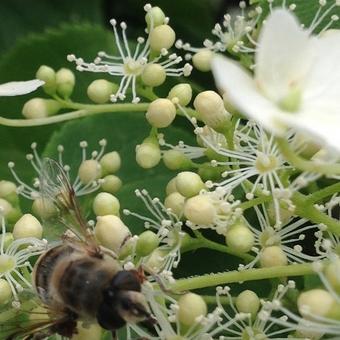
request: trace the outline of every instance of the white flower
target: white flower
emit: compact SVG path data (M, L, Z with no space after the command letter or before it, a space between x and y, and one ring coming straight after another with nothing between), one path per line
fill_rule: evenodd
M13 96L22 95L35 91L38 87L42 86L45 82L37 79L26 81L11 82L0 84L0 96Z
M214 58L212 68L217 84L226 94L227 98L243 113L261 123L265 128L279 136L283 136L289 126L313 135L324 143L339 150L340 146L340 135L338 131L340 120L340 102L338 98L340 91L340 32L335 30L316 36L310 35L315 23L307 30L303 29L293 15L288 10L280 9L273 11L267 20L260 34L255 59L255 72L253 77L232 60L218 56ZM338 0L332 7L339 5Z
M14 169L15 167L15 162L9 162L8 166L14 178L18 184L18 193L28 199L34 200L40 197L40 193L39 191L40 187L39 178L41 175L43 165L43 161L37 151L37 143L32 143L31 145L32 153L26 155L26 159L30 162L37 175L33 180L33 186L29 185L22 181ZM71 181L70 174L71 169L69 165L65 164L63 158L64 146L60 144L57 148L58 155L57 162L64 170L68 179L72 184L76 196L82 196L94 192L99 188L103 181L102 179L95 177L91 178L87 182L82 181L81 174L79 170L75 180ZM104 154L107 143L105 139L99 141L100 150L92 152L89 158L87 152L88 144L85 140L80 142L81 154L81 160L79 169L80 171L84 163L89 161L94 162L98 167L98 175L101 175L100 165L99 163Z
M47 249L47 244L46 240L41 240L32 237L16 239L6 246L5 242L6 240L6 229L4 217L1 214L0 219L1 226L0 243L0 277L6 280L10 286L14 299L13 306L16 307L20 306L18 299L18 294L25 288L32 288L31 282L26 273L31 273L33 269L29 261L28 261L30 257L39 255L40 254Z

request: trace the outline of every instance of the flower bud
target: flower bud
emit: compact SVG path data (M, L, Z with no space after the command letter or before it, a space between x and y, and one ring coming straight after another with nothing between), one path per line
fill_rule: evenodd
M78 175L80 179L81 182L86 185L100 178L101 176L101 166L99 162L93 159L89 160L86 160L82 162L78 170Z
M160 242L159 237L153 232L149 230L146 231L140 234L137 242L136 251L138 255L143 257L148 255L157 248Z
M28 119L33 119L42 118L54 115L55 114L60 110L61 106L59 102L55 100L51 99L36 98L32 98L24 104L22 111L23 116Z
M46 219L51 217L57 214L57 210L54 204L51 200L44 198L45 199L39 198L38 198L33 201L32 208L32 212L37 216L43 219Z
M198 225L208 225L213 223L215 219L216 215L216 211L213 205L207 196L203 195L198 195L188 199L185 203L184 208L184 214L187 219L191 222Z
M242 223L237 223L229 228L226 233L226 242L227 244L233 251L241 253L246 253L250 251L254 244L255 240L254 236L250 229L245 225Z
M36 78L45 82L46 83L42 86L46 94L51 95L55 94L56 88L56 74L53 68L50 67L45 65L41 65L43 66L40 66L36 74Z
M211 63L214 53L208 49L203 49L194 54L194 55L192 59L193 64L197 70L204 72L207 72L211 70Z
M2 198L6 200L10 203L12 204L16 204L18 202L17 187L15 184L15 183L9 181L3 180L1 180L0 183L0 198Z
M176 177L176 187L178 192L184 196L188 198L197 195L201 190L205 188L205 186L199 175L196 173L188 171L184 171L179 173Z
M116 150L111 152L107 153L101 158L100 163L103 175L110 174L117 172L120 169L121 165L121 159L119 154Z
M0 214L7 218L7 217L11 212L14 208L13 207L7 200L0 198Z
M145 20L147 24L148 29L150 29L152 26L153 28L163 24L165 19L165 15L161 8L157 6L155 6L148 10L145 16Z
M23 238L34 237L40 239L42 238L43 230L43 228L38 219L33 216L34 215L28 214L24 214L15 224L13 230L13 235L14 239L19 239Z
M96 79L98 80L94 80L88 87L87 90L87 94L90 99L94 102L98 104L103 104L110 101L110 97L112 93L114 93L117 89L117 85L110 82L104 79Z
M163 98L159 98L150 103L148 110L146 114L146 118L150 124L154 127L159 128L163 128L168 126L172 123L175 118L176 114L176 108L172 101L168 99Z
M163 161L166 167L171 170L175 170L189 168L191 164L191 161L185 156L183 152L179 151L180 150L170 149L172 150L168 150L163 153Z
M144 69L141 75L141 78L144 84L148 86L155 87L159 86L164 83L164 82L166 78L166 72L163 66L159 64L154 63L152 64L148 64Z
M116 197L109 193L104 192L100 192L102 193L97 194L94 200L93 205L93 209L94 213L98 216L109 215L119 215L120 205L119 201Z
M337 315L339 317L340 308L338 308L336 301L332 295L327 291L323 289L313 289L308 291L301 293L298 298L297 303L298 309L301 315L307 319L315 317L333 317ZM336 313L336 309L338 310Z
M9 232L6 232L5 235L0 235L0 241L1 243L3 236L4 238L4 249L5 251L8 247L14 240L13 234Z
M265 247L262 251L260 257L260 261L261 267L266 267L283 266L288 264L288 260L286 255L280 246L270 246L269 247Z
M160 162L161 158L161 154L159 146L157 143L149 142L144 142L140 145L136 145L136 161L140 167L147 169L155 166Z
M177 192L173 192L165 198L164 204L166 208L171 209L171 211L180 219L183 214L184 207L185 201L185 197L181 195L181 194Z
M325 276L332 287L339 295L340 293L340 259L337 257L328 264L326 265L325 272Z
M101 189L106 192L108 192L112 194L116 193L121 187L122 186L122 182L120 178L114 175L108 175L103 178L103 181L101 185Z
M178 100L178 103L182 106L187 106L190 102L192 98L192 89L190 85L186 83L181 83L183 84L178 84L173 87L170 91L167 97L171 100L175 98L179 99Z
M236 299L236 303L237 310L241 313L250 313L253 319L255 317L260 307L260 300L256 293L250 290L245 290L239 294Z
M204 317L207 313L207 306L203 298L199 295L192 293L187 293L181 296L178 301L178 308L179 306L178 315L178 319L182 325L189 326L189 327L195 325L197 322L197 318L201 316Z
M1 306L9 302L12 296L12 292L11 287L8 282L4 279L1 278L0 281L0 306Z
M166 50L170 49L173 45L175 41L176 37L175 32L170 26L166 24L163 24L156 27L150 32L149 39L151 49L156 52L161 52L162 49L166 49Z
M66 98L70 97L73 91L75 83L75 77L73 72L69 69L65 68L61 68L61 69L57 71L56 76L57 91L59 95Z
M196 97L194 101L194 105L195 109L199 112L201 118L205 124L214 129L219 130L225 128L226 123L230 120L230 114L226 111L224 107L224 103L222 99L216 92L212 91L206 91L199 93Z
M101 338L102 333L102 329L97 323L93 323L86 327L83 326L82 323L78 322L77 328L77 332L76 334L72 336L71 340L89 340L87 339L94 340L100 340Z
M167 183L166 188L166 195L169 195L174 192L177 192L176 181L176 177L173 178Z
M131 236L130 230L128 228L121 220L120 218L114 215L107 215L103 216L97 216L97 222L94 229L95 235L99 242L105 247L113 251L118 255L121 248L124 244Z

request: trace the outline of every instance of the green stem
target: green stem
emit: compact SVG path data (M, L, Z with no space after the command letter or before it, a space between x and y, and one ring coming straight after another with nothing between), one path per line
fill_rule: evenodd
M84 105L85 108L76 111L64 113L59 115L49 117L33 119L9 119L4 117L0 117L0 125L10 126L15 127L25 127L38 126L52 124L79 118L90 116L103 113L122 112L135 112L146 111L149 105L148 103L134 104L127 103L125 104L114 104L92 105Z
M311 263L305 263L303 264L296 264L284 266L280 266L268 268L250 269L242 271L234 271L211 274L207 274L190 278L179 279L169 287L171 290L179 292L182 291L191 290L238 282L259 280L282 277L298 276L309 275L314 273Z
M324 198L329 197L336 193L340 192L340 183L336 183L334 184L329 186L315 192L309 195L307 198L308 203L312 204L316 202L320 201Z
M295 192L292 197L292 201L296 207L294 212L299 216L308 219L315 223L322 224L326 225L329 231L336 235L340 235L340 222L317 209L314 205L309 202L307 197L301 193Z
M268 196L260 196L262 197L255 198L251 200L241 203L238 207L242 209L242 210L246 210L254 206L260 205L261 204L272 200L272 197Z
M334 164L323 162L310 161L303 158L296 154L291 148L287 140L280 138L276 138L277 144L281 152L286 159L288 161L297 168L302 171L312 172L321 174L326 175L340 175L340 164Z

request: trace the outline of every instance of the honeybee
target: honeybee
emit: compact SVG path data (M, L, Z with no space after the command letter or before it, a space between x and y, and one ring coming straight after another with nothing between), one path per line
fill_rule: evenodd
M77 321L97 322L101 327L112 332L115 339L115 331L127 323L136 322L155 323L148 311L147 302L141 291L141 286L144 280L142 272L137 270L124 270L116 258L115 254L99 245L89 229L87 222L81 213L74 191L65 173L58 163L50 159L45 159L40 181L42 199L52 201L58 212L58 222L64 225L69 232L64 234L60 243L51 248L41 255L34 266L33 275L33 286L42 306L47 310L48 317L34 322L23 328L18 328L6 338L7 340L20 339L43 339L55 333L67 338L77 333Z

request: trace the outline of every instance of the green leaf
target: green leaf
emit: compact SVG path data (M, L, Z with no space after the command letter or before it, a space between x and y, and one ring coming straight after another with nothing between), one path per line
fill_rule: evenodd
M38 32L42 31L47 27L56 26L62 22L77 22L86 20L94 23L98 22L102 19L101 6L101 0L83 0L81 5L75 1L61 0L57 2L41 0L25 0L24 4L21 0L12 0L10 1L1 1L0 6L1 19L0 22L0 50L1 52L13 46L13 42L19 38L27 35L27 32Z

